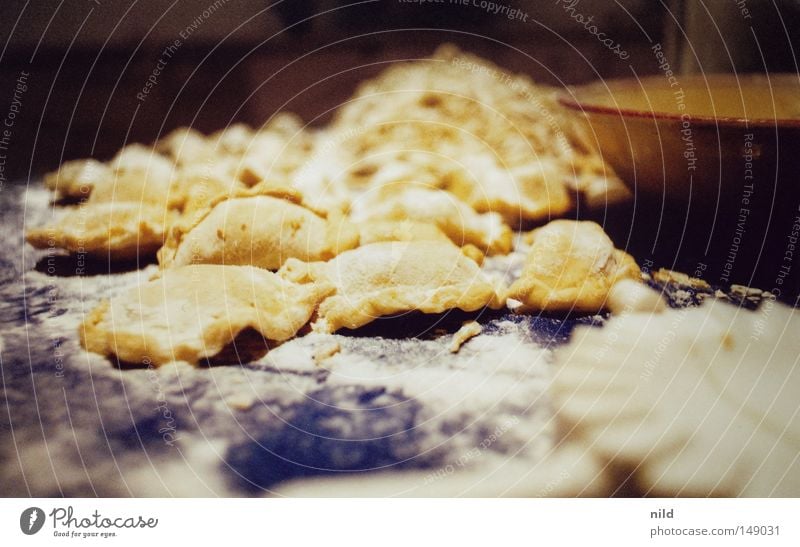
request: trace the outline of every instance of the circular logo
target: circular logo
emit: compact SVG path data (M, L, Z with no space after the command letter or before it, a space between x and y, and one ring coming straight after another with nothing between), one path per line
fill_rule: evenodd
M20 527L22 532L27 535L33 535L40 531L44 524L45 520L45 513L41 508L35 507L30 507L23 511L20 517Z

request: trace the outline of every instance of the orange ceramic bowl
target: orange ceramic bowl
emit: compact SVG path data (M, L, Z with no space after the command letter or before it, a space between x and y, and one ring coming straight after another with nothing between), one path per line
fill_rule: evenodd
M575 113L574 120L583 137L600 150L604 158L636 193L644 197L659 197L669 201L737 199L751 182L796 185L796 178L800 173L800 78L796 75L732 75L654 76L638 79L610 80L570 89L561 94L559 102Z

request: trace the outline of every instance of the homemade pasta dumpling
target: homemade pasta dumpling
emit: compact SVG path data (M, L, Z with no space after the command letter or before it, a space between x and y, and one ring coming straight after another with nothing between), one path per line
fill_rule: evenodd
M495 213L478 213L451 193L409 182L388 185L377 191L366 195L354 203L350 218L354 220L392 220L397 221L410 220L435 223L457 246L472 244L486 254L506 254L512 249L512 231L504 222L501 216Z
M553 159L540 161L509 169L504 169L497 165L492 157L465 158L465 168L453 171L446 177L445 188L457 196L477 211L498 213L510 224L516 226L526 221L541 220L562 215L572 207L572 201L563 182L563 168Z
M176 175L175 189L181 200L180 206L183 219L191 220L200 215L204 215L207 208L218 201L223 197L237 195L248 189L235 175L235 166L238 161L228 158L215 159L201 163L183 167Z
M60 248L74 254L83 254L115 260L126 260L154 254L163 244L168 227L177 219L177 213L163 208L144 203L122 202L110 203L85 204L59 212L60 218L53 223L46 226L29 230L26 235L27 241L37 249L51 249Z
M498 308L500 304L494 288L482 274L476 263L462 254L459 248L448 242L424 241L407 242L382 242L370 244L345 252L328 262L304 263L297 260L288 260L278 274L297 282L333 284L337 291L320 304L314 329L323 332L333 332L342 328L356 329L380 317L413 311L428 313L441 313L451 309L458 309L469 312L486 307Z
M182 127L172 131L160 139L155 144L155 149L171 158L178 166L190 166L203 163L207 161L213 151L213 147L205 136L197 130L187 127Z
M201 264L251 265L270 270L277 270L288 258L297 258L306 261L328 260L342 251L358 245L358 231L348 222L333 216L326 218L307 208L290 200L296 197L291 189L281 196L279 189L272 189L277 195L251 195L221 200L210 208L205 215L199 215L190 226L175 225L159 257L162 267L170 267Z
M112 177L100 184L95 186L90 199L94 202L144 202L169 206L180 200L180 196L173 189L175 166L173 162L148 147L137 144L125 146L111 161Z
M320 300L332 291L332 287L321 283L297 285L265 270L248 266L197 265L178 268L164 272L160 278L130 289L118 296L104 302L87 316L80 331L82 345L89 351L116 358L128 364L161 365L175 360L193 363L216 356L248 329L255 331L269 343L280 343L292 337L307 323Z
M45 186L64 197L85 199L90 198L93 203L117 202L144 202L156 204L170 204L171 200L180 199L172 190L174 163L143 145L133 144L124 148L107 164L91 159L75 160L66 162L56 171L45 175Z
M90 195L84 203L58 212L58 219L49 225L29 230L26 236L28 242L38 249L60 248L72 253L106 257L116 260L151 255L157 251L163 243L168 229L179 216L177 208L183 198L173 186L174 166L169 160L140 145L128 145L107 166L97 167L90 160L83 165L83 171L98 168L104 175L93 178ZM71 180L74 184L65 185L72 191L76 183L81 192L87 188L88 180L78 173ZM76 163L74 169L81 170Z
M433 241L452 242L445 233L433 223L408 220L397 221L393 220L371 220L358 223L357 227L359 231L359 245L366 245L372 243L388 241Z
M92 159L81 159L64 162L56 171L44 175L44 182L46 187L63 197L76 198L88 198L94 187L102 184L113 177L113 172L105 163Z
M597 223L585 221L556 220L533 232L533 244L527 256L520 278L512 284L506 295L510 305L517 311L556 311L597 312L605 307L609 292L615 283L622 279L640 279L640 270L633 258L626 253L615 248L613 243Z

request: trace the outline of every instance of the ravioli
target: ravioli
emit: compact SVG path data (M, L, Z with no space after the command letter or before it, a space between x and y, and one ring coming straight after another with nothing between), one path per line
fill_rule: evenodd
M556 220L533 232L533 243L525 261L521 277L511 285L506 296L518 311L558 311L597 312L606 306L609 292L616 282L623 279L640 279L640 271L633 258L625 252L615 249L613 243L597 223L585 221Z
M106 165L94 159L81 159L64 162L56 171L44 175L44 182L46 187L63 197L76 198L87 198L90 194L94 187L102 184L113 177L113 171Z
M180 197L180 208L184 219L193 220L199 215L205 214L205 210L221 198L236 195L248 189L236 176L236 160L211 158L203 163L186 166L177 173L175 186L176 192Z
M72 253L80 253L119 260L154 254L163 244L168 228L178 217L177 209L183 198L174 186L174 166L169 160L140 145L126 146L107 166L98 167L92 160L83 161L83 167L76 163L74 177L64 177L71 182L64 187L71 193L77 184L81 192L89 186L87 171L104 173L93 177L89 198L79 206L66 208L58 213L59 219L49 225L29 230L26 236L28 242L40 249L60 248Z
M432 223L408 220L371 220L358 223L357 227L359 231L359 245L388 241L440 241L447 242L451 241L442 230Z
M176 225L164 247L159 253L159 261L164 268L194 264L252 265L269 270L277 270L288 258L297 258L306 261L328 260L343 250L358 246L358 232L350 223L336 218L326 218L299 204L289 201L286 197L295 197L289 189L284 193L274 188L271 192L278 195L254 195L224 199L209 209L205 215L201 215L188 227Z
M534 83L528 76L512 74L485 60L445 44L429 58L394 64L376 77L363 83L352 98L339 108L329 129L331 141L336 142L343 167L341 176L330 183L348 190L373 190L384 184L407 180L413 180L451 191L479 212L497 212L512 226L529 221L539 222L562 214L573 206L573 194L579 194L592 206L604 206L612 201L627 198L630 194L585 135L579 135L557 101L557 89Z
M320 304L314 329L323 332L334 332L342 328L354 329L365 325L379 317L414 311L426 313L441 313L451 309L458 309L469 312L488 307L496 308L501 305L494 288L482 274L476 263L465 256L451 243L429 241L383 242L370 244L345 252L328 262L305 263L292 259L286 262L278 274L297 282L333 284L337 291Z
M292 283L268 271L249 266L194 265L165 271L160 278L130 289L118 296L104 302L87 316L80 330L81 342L84 348L92 352L115 357L124 363L158 366L173 361L198 362L218 355L240 335L250 330L255 331L270 344L280 343L294 336L309 320L319 301L332 291L332 287L321 283L300 285Z
M168 204L172 200L180 199L172 191L172 185L175 172L175 166L173 162L145 145L133 144L125 147L111 160L110 165L114 176L103 184L95 187L91 197L94 202L123 201L142 201L159 204Z
M28 230L26 240L37 249L51 249L60 248L74 254L82 254L115 260L127 260L142 256L153 255L162 245L165 239L168 226L177 219L177 213L144 203L121 202L113 203L86 204L60 211L60 219L47 226Z
M56 171L45 176L45 183L48 188L57 192L62 196L73 198L89 198L93 203L122 202L145 202L155 204L167 204L179 198L172 190L174 166L170 160L141 145L135 144L124 147L108 164L91 159L68 161Z
M562 215L572 208L572 201L563 182L563 168L554 160L542 160L520 167L505 169L498 165L491 165L495 159L486 157L465 158L465 169L454 170L445 178L444 187L479 212L495 212L501 215L507 223L516 226L531 220L537 221Z
M455 196L446 191L430 188L414 183L407 182L389 185L376 192L370 194L354 203L351 220L392 220L397 221L410 220L435 223L457 246L472 244L486 254L506 254L512 249L512 231L504 222L501 216L495 213L478 213Z
M213 147L207 138L200 132L191 128L186 127L182 127L174 130L159 140L155 144L155 149L170 158L180 167L197 165L207 161L213 151Z

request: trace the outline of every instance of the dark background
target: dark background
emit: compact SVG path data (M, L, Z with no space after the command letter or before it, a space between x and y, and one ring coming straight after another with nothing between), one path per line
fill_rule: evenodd
M726 30L715 30L710 21L738 20L740 15L733 1L695 2L688 9L681 1L626 0L617 2L589 0L575 2L510 0L507 4L529 14L526 22L488 13L476 6L379 0L354 3L325 0L216 0L187 1L179 0L144 0L132 2L105 0L76 0L29 2L11 0L0 3L0 114L10 109L17 79L23 71L30 74L13 129L5 170L6 178L28 180L70 158L90 156L107 158L128 141L149 142L173 128L188 124L208 133L238 120L258 125L279 109L294 111L313 124L328 120L331 109L347 98L360 80L378 73L387 61L424 57L444 42L453 42L514 71L528 73L537 80L559 86L612 77L654 73L659 70L648 46L655 42L673 43L677 32L672 20L683 22L681 28L694 31L697 40L722 40ZM790 34L775 32L776 15L792 29L797 10L796 2L783 2L778 13L772 3L747 0L754 17L767 27L760 37L767 52L789 52ZM630 52L630 60L620 61L564 9L571 4L574 12L594 17L595 25ZM177 38L183 42L158 77L158 83L143 103L136 98L157 64L164 48ZM689 54L699 55L743 43L736 35L724 37L724 47L704 46ZM179 35L206 10L210 13L186 40ZM786 64L787 56L782 53L772 65ZM765 64L760 60L745 69L760 69ZM742 63L754 63L739 53Z
M108 158L127 142L151 142L177 126L191 126L208 133L238 121L260 126L279 110L298 112L310 124L325 124L334 108L349 98L360 81L377 74L391 62L428 56L440 45L449 41L515 72L527 73L539 82L559 87L602 79L661 73L651 45L662 44L675 72L799 72L795 52L800 41L800 0L494 0L528 15L524 22L480 9L481 0L428 2L393 0L338 2L331 0L142 0L130 2L107 0L63 0L45 2L4 1L0 5L0 121L17 109L6 149L0 149L1 184L31 182L66 160L81 157ZM717 209L707 211L693 203L669 204L638 199L617 209L576 212L577 217L599 221L619 246L627 248L643 264L694 272L717 284L735 226L736 214ZM793 180L780 185L791 190L789 199L773 199L775 193L761 191L765 203L754 210L731 282L772 288L785 245L785 231L795 214L800 195ZM620 59L572 16L592 17L593 25L629 53L629 59ZM169 46L180 40L144 101L137 98ZM785 300L800 296L800 268L795 268ZM24 93L16 81L27 73ZM703 272L695 272L700 263L713 265Z
M191 125L207 133L237 120L260 125L276 110L293 110L309 121L324 122L333 108L348 97L360 80L378 73L387 61L427 56L442 42L454 42L510 68L554 84L592 80L599 75L624 74L629 70L575 22L546 2L548 17L539 25L529 17L526 23L484 13L480 8L381 1L357 4L296 0L279 3L253 0L224 2L184 41L180 35L214 0L195 2L150 0L133 3L88 1L30 4L15 14L8 4L0 18L4 27L14 26L2 58L2 103L9 103L19 71L30 71L20 122L14 133L9 175L21 178L55 167L64 159L85 156L107 157L128 140L148 142L176 126ZM177 39L182 42L144 103L135 98L158 63L164 47ZM636 57L646 58L641 35L634 32L636 22L607 16L609 26L633 38L630 46ZM636 16L652 29L659 28L658 17L645 13L644 2L634 2Z

